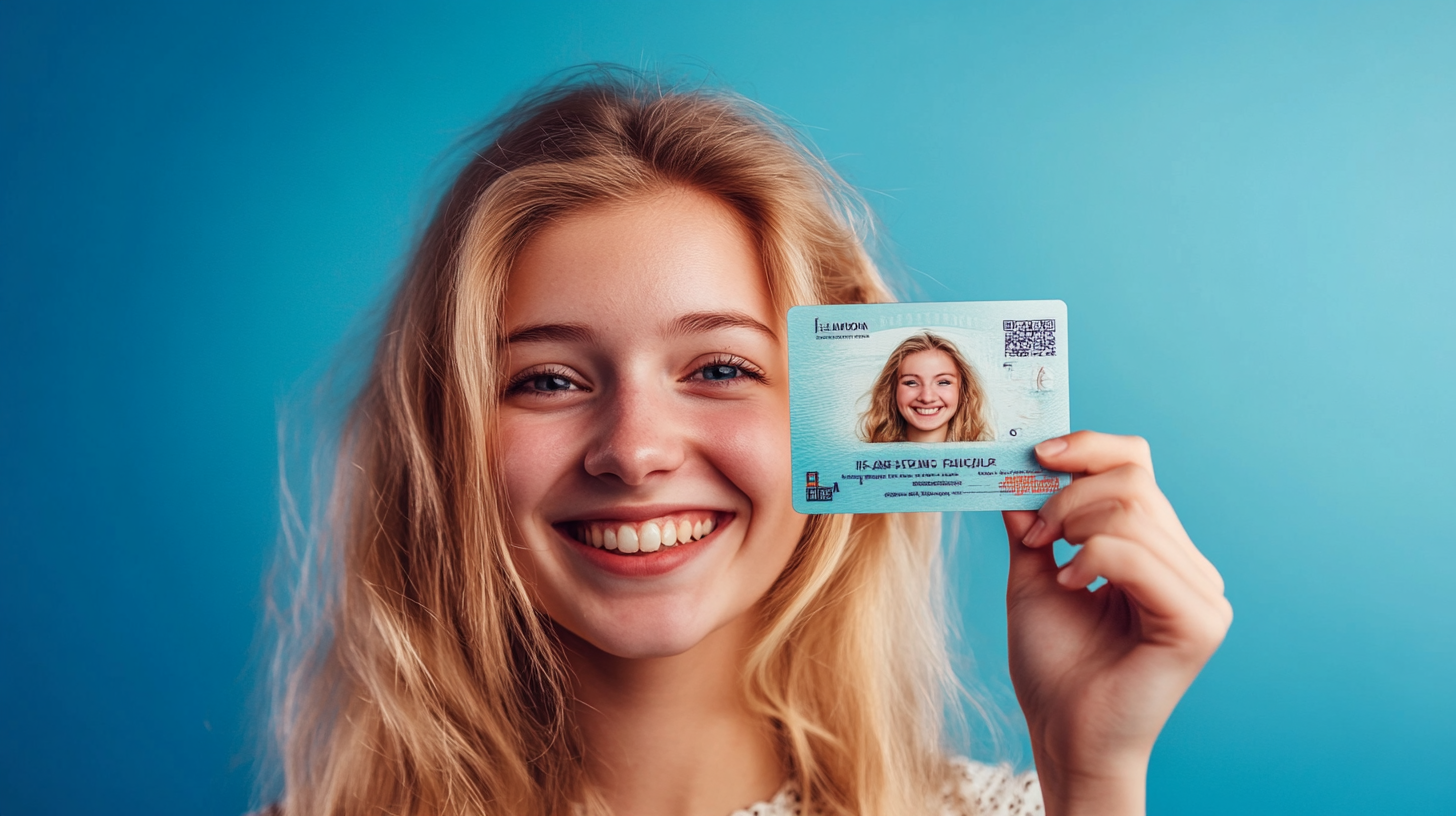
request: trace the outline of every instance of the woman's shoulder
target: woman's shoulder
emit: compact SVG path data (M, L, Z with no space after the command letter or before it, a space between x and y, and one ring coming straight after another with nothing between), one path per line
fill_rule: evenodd
M987 765L962 757L949 760L947 777L941 792L937 816L1040 816L1045 812L1036 771L1018 773L1009 765ZM771 799L734 812L731 816L805 816L798 791L791 781Z

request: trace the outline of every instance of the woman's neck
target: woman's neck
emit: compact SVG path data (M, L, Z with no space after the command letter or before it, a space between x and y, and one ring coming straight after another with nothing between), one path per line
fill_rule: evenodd
M740 689L741 660L748 641L750 618L746 613L685 653L669 657L628 659L611 656L565 632L563 638L577 683L575 714L585 742L587 773L614 813L648 816L679 814L686 816L725 816L734 810L771 797L783 783L784 772L771 728L748 710Z

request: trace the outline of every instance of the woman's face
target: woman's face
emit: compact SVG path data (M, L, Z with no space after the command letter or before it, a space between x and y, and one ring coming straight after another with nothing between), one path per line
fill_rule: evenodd
M805 524L791 505L786 347L751 234L725 205L703 193L675 190L632 203L590 210L559 220L529 242L508 283L505 311L508 387L502 399L500 430L509 503L518 539L515 558L542 609L563 627L605 652L625 658L681 654L753 606L782 572Z
M937 349L929 349L909 354L903 359L899 368L896 393L896 402L899 411L910 427L909 441L944 441L949 421L956 412L959 399L960 377L951 355ZM938 439L925 437L938 435Z

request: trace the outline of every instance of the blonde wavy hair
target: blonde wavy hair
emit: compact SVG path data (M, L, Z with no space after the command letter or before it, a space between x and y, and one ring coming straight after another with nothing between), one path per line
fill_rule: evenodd
M544 225L575 211L683 185L719 197L751 225L779 314L792 305L879 302L892 298L867 252L869 210L822 159L762 108L722 90L672 88L627 72L595 70L528 97L495 123L445 194L410 261L339 439L321 522L289 539L291 585L279 603L283 635L274 660L273 729L282 787L275 808L287 816L490 814L524 816L606 812L583 768L583 740L573 719L571 681L550 622L534 606L513 560L495 430L501 380L502 297L514 259ZM755 607L756 634L741 670L742 693L779 736L783 761L811 812L834 816L913 813L925 810L947 775L942 728L957 684L947 656L938 515L820 515L811 519L784 573Z
M946 442L987 441L994 439L994 431L986 417L984 389L974 369L951 341L929 332L925 332L908 337L892 352L870 390L870 405L861 418L859 432L861 439L871 443L907 441L908 425L898 407L896 398L900 367L907 356L923 351L936 350L946 353L952 360L960 380L959 398L956 411L949 421Z

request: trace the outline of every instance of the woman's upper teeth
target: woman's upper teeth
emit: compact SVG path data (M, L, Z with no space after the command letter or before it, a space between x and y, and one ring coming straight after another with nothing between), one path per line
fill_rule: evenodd
M712 532L715 526L713 513L698 512L662 517L642 522L581 522L570 525L571 534L577 540L595 547L617 551L626 554L655 552L661 548L700 539Z
M927 415L936 413L942 408L939 406L929 408L915 407L913 408L918 414Z

